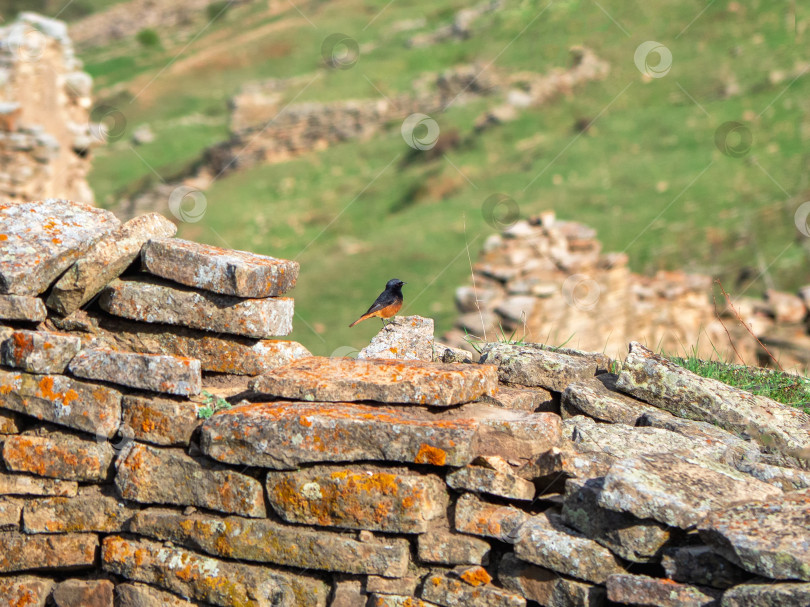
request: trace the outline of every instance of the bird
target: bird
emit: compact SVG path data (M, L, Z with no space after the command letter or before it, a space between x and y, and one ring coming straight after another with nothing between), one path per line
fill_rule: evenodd
M395 278L389 280L386 284L385 290L380 294L368 310L357 320L350 325L350 328L362 321L372 317L376 317L380 318L385 326L385 319L393 317L401 308L403 304L403 295L401 289L403 285L407 283Z

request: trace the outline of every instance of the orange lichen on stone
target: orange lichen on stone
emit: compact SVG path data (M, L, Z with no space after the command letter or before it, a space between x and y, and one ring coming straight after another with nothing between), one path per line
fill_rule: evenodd
M414 460L417 463L424 463L441 466L445 465L447 454L445 451L439 448L423 443L420 448Z
M493 580L486 570L481 567L475 567L465 571L460 577L469 584L473 586L477 586L490 583Z

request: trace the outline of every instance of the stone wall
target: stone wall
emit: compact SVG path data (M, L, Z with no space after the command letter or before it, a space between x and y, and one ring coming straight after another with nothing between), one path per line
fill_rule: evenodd
M551 349L539 344L488 344L476 364L464 352L435 344L430 319L400 318L381 331L361 359L312 357L297 343L273 339L290 331L294 302L285 293L295 285L298 269L294 262L174 239L175 226L154 213L121 224L109 212L62 200L0 205L0 461L0 596L4 604L67 607L314 606L445 607L653 605L805 605L810 601L810 530L810 415L707 379L701 379L634 342L621 368L603 354Z
M578 222L557 220L551 211L526 220L518 221L487 240L476 264L469 284L456 289L456 303L460 313L454 330L444 337L450 344L471 350L470 335L490 340L507 336L575 347L623 358L627 341L638 340L653 348L676 355L690 355L695 350L699 356L752 365L773 366L775 361L743 326L722 298L718 303L719 320L712 299L712 282L709 276L679 272L660 272L650 277L630 272L626 253L603 253L595 230ZM786 369L805 371L810 363L807 297L771 291L765 299L745 298L732 302L740 317Z
M15 22L0 29L0 199L29 200L54 196L61 196L92 202L93 194L86 180L90 165L90 147L94 142L90 120L92 78L81 69L81 62L75 58L72 43L68 37L65 24L30 13L22 13Z

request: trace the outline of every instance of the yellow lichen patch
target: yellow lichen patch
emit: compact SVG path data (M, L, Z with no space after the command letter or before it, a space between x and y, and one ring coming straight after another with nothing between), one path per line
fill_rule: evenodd
M469 584L473 586L477 586L490 583L492 579L486 570L481 567L475 567L465 571L460 577Z
M447 454L445 451L439 448L423 443L420 448L414 460L417 463L423 463L441 466L445 465Z

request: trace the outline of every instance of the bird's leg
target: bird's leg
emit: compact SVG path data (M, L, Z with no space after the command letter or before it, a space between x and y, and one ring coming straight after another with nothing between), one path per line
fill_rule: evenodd
M387 326L385 321L386 320L381 317L382 325L383 323L383 328L385 328Z

